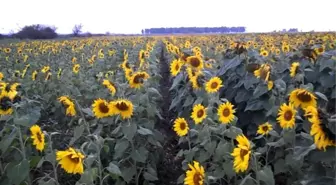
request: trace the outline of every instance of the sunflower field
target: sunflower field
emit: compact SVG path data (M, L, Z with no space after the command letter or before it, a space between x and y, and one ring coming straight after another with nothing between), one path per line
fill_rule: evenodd
M267 34L193 35L172 36L75 38L66 40L30 41L0 41L0 185L33 185L89 185L93 184L138 185L174 184L199 185L327 185L336 183L336 108L336 33L300 33L290 34L271 33Z

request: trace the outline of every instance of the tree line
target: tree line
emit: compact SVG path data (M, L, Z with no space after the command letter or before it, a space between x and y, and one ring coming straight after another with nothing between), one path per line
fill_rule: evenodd
M171 28L155 28L143 29L141 32L146 35L153 34L191 34L214 33L242 33L246 32L246 27L173 27L175 28L169 27Z

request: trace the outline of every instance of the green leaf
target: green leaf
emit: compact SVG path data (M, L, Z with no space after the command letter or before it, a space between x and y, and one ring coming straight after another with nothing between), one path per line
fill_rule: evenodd
M333 161L335 161L335 157L336 149L335 147L329 147L324 151L316 150L312 151L309 153L307 158L309 162L314 163L318 162L331 163Z
M144 179L145 179L149 181L157 181L158 179L158 177L150 173L146 172L145 171L143 175Z
M41 109L37 108L35 109L31 109L28 113L24 115L19 117L15 117L13 121L14 123L14 124L23 126L27 127L31 127L34 123L35 125L38 120L39 120L41 115L40 110Z
M223 135L229 138L234 139L239 135L243 133L241 129L233 126L230 127L230 128L224 131Z
M152 87L151 87L146 90L150 93L158 96L161 97L161 96L160 92L156 89Z
M85 170L78 182L80 184L95 184L93 183L96 178L98 174L98 169L96 168L91 168L86 170Z
M247 103L247 105L244 111L249 111L247 110L254 111L263 109L263 101L262 101L258 99L250 99Z
M219 143L215 151L215 156L214 154L215 159L220 160L228 153L232 151L230 151L231 149L230 144L228 142L224 142L223 141L219 142Z
M320 92L315 92L316 95L322 99L326 101L328 101L328 98L326 97L327 96Z
M264 182L268 185L275 185L274 175L271 169L269 168L271 167L263 167L265 168L257 172L257 174L256 174L259 179L260 180Z
M69 145L73 145L75 142L77 140L83 135L85 127L84 125L80 125L76 127L75 127L74 131L74 135L71 139L69 143Z
M153 135L153 133L151 130L141 127L140 125L139 128L137 131L139 134L144 135Z
M122 174L119 167L115 164L112 162L110 162L108 167L106 169L111 173L116 175L121 176Z
M122 127L122 133L124 134L125 138L126 138L130 141L132 140L135 135L137 131L137 125L133 123L129 123L131 124L123 124Z
M249 175L245 176L239 184L240 185L246 185L247 180L252 179L251 174L247 174Z
M320 67L319 72L321 72L326 68L333 69L331 70L336 70L336 64L334 60L330 59L329 60L321 61L320 63Z
M17 132L16 128L15 127L8 136L1 139L0 146L1 153L4 154L7 150L8 148L12 143L16 136Z
M279 159L275 162L274 167L274 174L276 175L281 173L286 172L285 161L284 159Z
M42 158L43 157L37 156L31 156L30 161L30 168L35 168L39 162Z
M131 166L131 167L123 169L122 172L122 176L124 180L128 183L133 179L133 177L136 173L136 168L135 166Z
M28 177L29 173L29 164L28 160L22 160L20 163L15 165L16 164L10 163L9 166L7 168L6 172L7 176L13 184L18 185L20 184Z
M336 184L336 180L334 178L330 177L317 177L317 178L310 180L307 182L302 185L332 185Z
M117 140L117 142L114 149L115 150L114 159L119 158L121 157L129 146L130 145L128 140L122 139L121 140Z
M279 147L286 145L285 144L285 142L283 138L280 138L279 140L275 142L271 142L267 143L268 146Z
M230 69L234 68L240 65L242 61L239 56L237 56L232 59L228 61L223 60L225 61L223 61L224 65L220 68L217 74L217 76L220 76L224 74Z
M302 159L309 154L309 152L316 149L316 145L314 144L310 145L312 146L307 147L303 147L297 146L294 148L293 159L296 160L300 160Z
M188 96L184 103L183 107L188 107L193 104L194 100L195 99L191 96Z
M255 90L254 89L253 96L255 98L257 98L264 94L268 92L268 87L266 83L262 82L260 83L259 83Z
M183 79L183 73L180 73L174 78L173 83L170 89L169 88L170 91L174 89L175 89L175 88Z
M177 184L183 184L184 183L185 175L186 174L181 174L177 180Z
M137 150L132 151L131 156L133 160L144 163L146 162L148 154L148 150L142 146Z

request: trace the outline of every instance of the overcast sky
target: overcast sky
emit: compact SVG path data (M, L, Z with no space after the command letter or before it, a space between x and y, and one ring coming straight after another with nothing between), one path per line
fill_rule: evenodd
M0 33L7 33L11 30L15 31L21 27L32 24L45 24L57 26L57 33L70 33L74 25L81 23L83 24L83 31L88 31L92 33L104 33L108 31L111 33L140 33L141 29L154 27L207 26L211 27L220 26L246 26L248 32L264 32L283 29L296 28L303 31L336 31L335 15L336 5L336 0L236 0L91 0L93 1L77 0L1 0L0 23Z

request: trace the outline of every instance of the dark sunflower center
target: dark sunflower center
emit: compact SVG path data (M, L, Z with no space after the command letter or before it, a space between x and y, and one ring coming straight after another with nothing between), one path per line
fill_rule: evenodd
M323 52L325 50L322 48L318 48L319 53L320 52Z
M200 110L198 110L197 115L198 118L202 117L204 114L204 110L202 109Z
M0 109L5 111L11 108L10 101L11 101L9 97L4 97L0 99Z
M227 108L225 108L222 113L224 117L228 117L230 114L230 110Z
M134 78L133 82L137 84L142 84L143 83L144 75L142 74L138 74L140 75L136 75Z
M211 89L216 89L218 87L218 83L216 82L212 82L211 85Z
M248 150L242 149L240 151L240 157L243 161L244 159L244 155L245 157L248 153Z
M181 130L185 130L186 128L186 123L185 122L181 122L180 124L180 128Z
M190 64L194 67L199 67L201 62L200 61L197 57L192 57L190 61Z
M286 111L284 115L284 119L287 121L290 121L292 119L293 115L292 111L288 110L289 111Z
M266 78L268 74L269 70L268 70L264 68L262 68L260 72L260 78L262 79L266 79Z
M302 92L304 93L299 93L297 94L297 98L302 102L309 102L313 99L312 98L308 93Z
M101 103L100 102L99 107L100 112L104 113L108 113L109 112L109 108L105 103Z
M116 106L119 110L124 111L128 110L129 107L128 106L125 102L120 102L122 103L117 103Z
M178 71L180 68L179 64L176 64L175 66L175 70Z
M193 177L193 182L195 185L199 185L202 183L200 183L202 180L202 175L198 172L196 172Z
M37 135L36 133L38 141L41 142L42 142L42 136L40 132L37 132Z
M48 74L46 79L49 80L51 76L52 75Z
M74 157L74 155L69 155L68 158L69 160L76 164L78 164L80 161L78 157Z
M269 130L267 125L266 125L262 127L262 129L265 133L266 132Z

